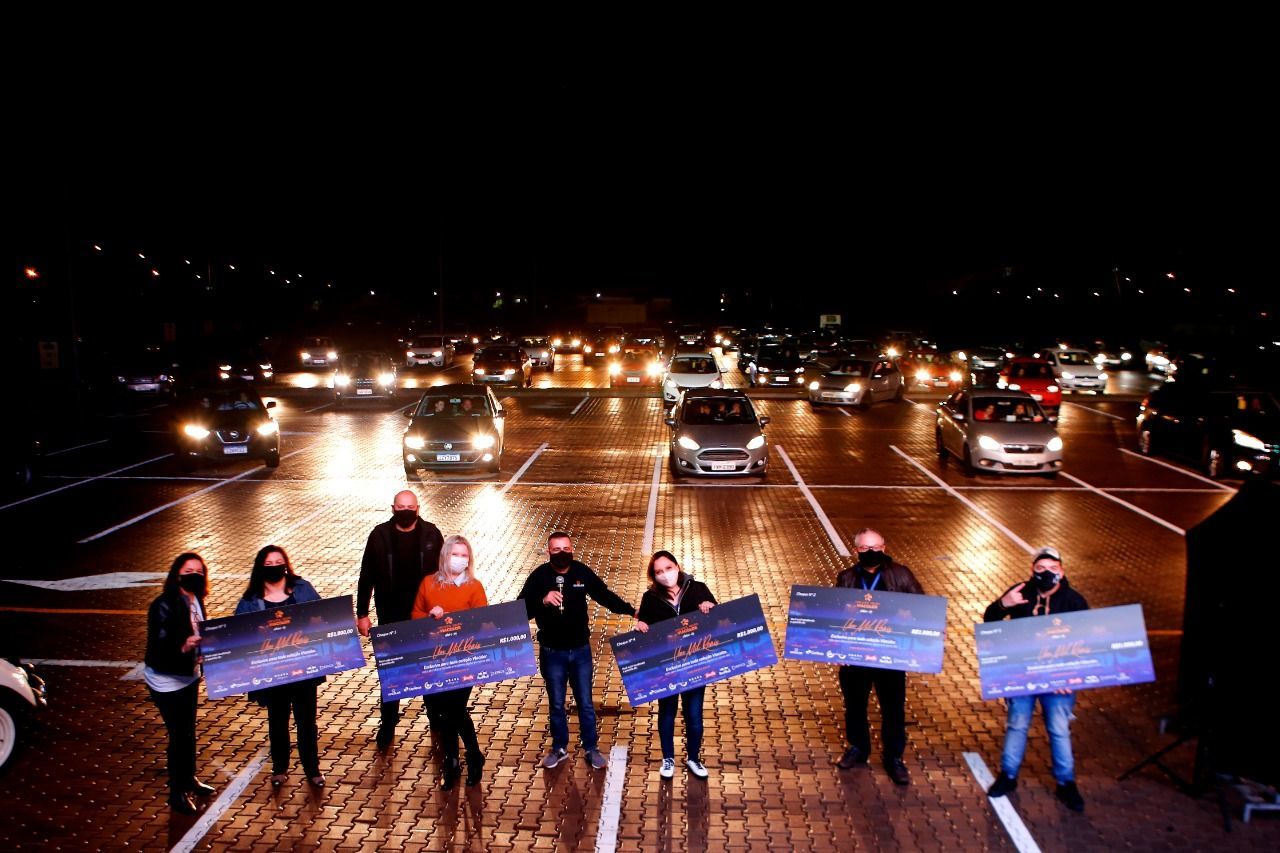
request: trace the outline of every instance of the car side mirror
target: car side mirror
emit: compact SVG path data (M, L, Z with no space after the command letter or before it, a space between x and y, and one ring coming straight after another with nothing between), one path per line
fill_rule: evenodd
M962 422L966 420L966 416L962 413L957 411L953 411L952 415L955 420Z
M414 411L412 408L404 413L404 414L407 419L412 419L414 416Z
M277 405L276 401L267 401L265 405L267 409L275 408Z
M668 426L674 428L677 424L676 420L672 417L673 418L668 418L664 419L664 423Z
M758 423L762 428L770 423L771 419L769 416L762 416L758 418Z

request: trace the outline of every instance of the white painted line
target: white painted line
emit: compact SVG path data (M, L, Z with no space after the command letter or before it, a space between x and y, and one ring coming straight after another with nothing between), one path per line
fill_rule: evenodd
M268 543L277 543L284 540L287 535L331 508L333 502L331 501L323 505L297 522L277 533L272 537L268 539ZM220 572L220 576L224 576Z
M196 498L265 469L266 465L259 465L240 474L220 481L214 484L136 516L126 521L79 540L77 544L85 544L96 540L178 505ZM315 445L281 456L282 460L313 449Z
M572 411L570 417L576 416L582 408L590 399L590 397L584 397Z
M1129 419L1120 416L1074 402L1069 402L1068 404L1074 407L1081 408L1112 419L1124 421Z
M804 482L801 476L783 447L775 444L774 448L779 453L799 487L813 509L839 555L843 557L850 557L851 553L834 527L820 504Z
M125 681L141 681L145 680L144 672L145 666L145 662L140 662L118 680Z
M499 496L506 494L510 489L530 467L542 452L546 450L549 445L544 441L498 492Z
M906 402L912 405L918 406L922 404L904 396L902 399Z
M653 544L658 496L662 465L662 448L659 446L655 459L646 516L646 523L642 547L642 555L648 555L653 553Z
M102 439L62 449L45 454L46 458L71 452L88 447L95 446L108 443L109 439Z
M1125 448L1117 448L1123 453L1151 463L1156 464L1209 484L1220 490L1233 492L1237 490L1230 486L1219 482L1177 465L1158 459L1143 455Z
M1106 499L1123 506L1181 536L1185 536L1185 530L1129 502L1108 493L1062 470L1060 475L1076 483Z
M250 761L233 779L199 819L170 850L173 853L189 853L195 849L204 836L227 811L266 762L269 753L263 748Z
M136 661L85 660L84 660L26 658L26 662L40 666L82 667L91 668L122 668L131 670L144 665Z
M37 494L0 506L0 511L32 501L72 488L109 477L113 475L167 458L173 454L167 453L160 456L127 466L99 475Z
M988 801L1006 829L1012 843L1020 853L1039 853L1040 849L1011 803L1007 796L995 798L988 797ZM994 783L994 777L983 760L977 753L965 752L963 756L973 775L984 793Z
M851 416L847 409L841 406L836 409L841 415L848 417L852 417Z
M334 404L332 401L329 402L321 405L304 411L305 415L311 413L318 411Z
M895 445L890 445L891 449L931 479L946 491L1004 534L1029 554L1034 554L1036 550L1015 533L999 522L991 515L926 468Z
M607 774L604 786L601 814L597 832L595 850L599 853L615 853L617 846L617 838L622 798L624 787L628 748L624 746L615 745L611 748Z

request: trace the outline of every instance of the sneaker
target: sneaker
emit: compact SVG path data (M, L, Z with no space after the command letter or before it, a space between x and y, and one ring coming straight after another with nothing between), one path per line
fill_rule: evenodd
M1055 796L1066 805L1067 808L1077 812L1083 812L1085 804L1074 781L1067 782L1058 784L1055 792Z
M669 779L673 778L675 769L675 762L673 758L663 758L659 772L661 777L665 779Z
M1006 775L1004 771L1000 771L994 782L987 791L987 795L992 798L1002 797L1015 790L1017 786L1016 778L1012 778Z
M542 766L547 769L554 768L567 758L567 750L563 748L554 748L542 759Z
M709 774L704 765L698 760L690 757L686 762L686 766L691 773L699 778L707 778Z
M893 759L885 759L884 764L884 768L894 783L901 786L910 785L910 777L909 772L901 758L895 758Z
M850 769L858 765L863 765L867 764L867 757L858 747L850 746L836 763L839 768L844 769Z
M593 769L602 769L607 766L608 761L598 749L585 750L584 758Z

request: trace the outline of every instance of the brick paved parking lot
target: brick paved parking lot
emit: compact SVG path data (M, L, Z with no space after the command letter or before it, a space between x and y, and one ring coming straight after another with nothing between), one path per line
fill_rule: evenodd
M368 667L329 678L318 694L323 790L310 790L298 768L278 792L270 787L265 711L241 697L201 701L198 726L200 774L220 790L196 819L172 815L165 803L164 730L139 673L147 608L173 556L186 549L200 551L211 570L210 616L231 614L259 546L278 542L323 597L353 594L365 538L406 483L398 454L405 418L389 404L334 410L322 390L278 389L284 460L275 471L245 461L181 472L162 433L163 413L152 413L107 441L53 457L35 496L0 507L11 556L0 572L0 613L12 651L41 663L51 700L0 783L0 845L7 849L333 849L516 850L609 847L624 850L1002 850L1015 845L973 773L974 762L997 771L1005 719L1000 706L980 699L972 629L990 600L1027 574L1028 555L1019 542L1059 546L1068 576L1094 607L1141 602L1159 675L1156 683L1079 693L1073 731L1084 814L1069 813L1055 800L1044 727L1037 721L1012 805L1029 838L1042 849L1280 849L1280 827L1265 815L1224 834L1217 802L1185 796L1155 769L1118 782L1123 770L1172 740L1158 731L1158 717L1173 710L1185 580L1184 530L1230 499L1232 489L1132 455L1135 401L1088 398L1062 408L1067 465L1057 480L965 475L933 454L932 401L885 403L864 411L814 410L799 397L762 396L756 407L770 417L771 467L764 480L700 482L671 476L659 398L587 395L592 373L573 358L533 390L505 397L507 444L502 473L489 477L425 473L407 484L419 495L424 519L471 538L490 602L513 600L555 529L574 532L578 556L633 604L641 597L649 548L668 548L722 600L759 594L779 653L792 584L829 585L851 559L853 533L867 525L884 532L888 552L915 571L926 591L949 599L945 662L941 674L908 676L909 787L896 787L877 763L843 772L832 764L844 748L837 668L787 661L707 688L704 782L679 767L673 782L660 783L656 707L630 707L607 640L631 622L597 607L592 618L596 708L608 770L594 771L579 757L548 772L537 765L548 744L544 686L539 676L477 687L472 711L487 758L483 785L440 793L435 784L441 761L419 701L410 701L392 749L376 751L378 681L367 642ZM1171 753L1172 768L1190 773L1193 747Z

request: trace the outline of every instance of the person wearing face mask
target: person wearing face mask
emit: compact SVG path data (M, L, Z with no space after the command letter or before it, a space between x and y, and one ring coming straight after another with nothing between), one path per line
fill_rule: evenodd
M659 550L650 559L647 572L651 587L642 595L635 629L646 633L650 625L696 611L707 614L717 602L707 586L684 573L670 551ZM697 778L707 778L708 772L700 760L703 731L703 709L706 687L702 686L658 700L659 715L658 726L663 755L659 773L661 779L672 779L675 769L674 729L678 703L683 703L687 757L686 766Z
M428 617L439 620L448 613L488 606L484 586L474 575L474 564L471 544L463 535L455 534L444 538L437 572L422 581L412 608L412 619ZM467 687L426 696L426 700L442 744L444 756L440 786L442 790L452 790L460 775L459 736L466 748L467 786L475 786L480 782L484 756L480 749L474 724L467 709L472 688Z
M895 784L908 786L911 777L903 759L906 745L905 715L906 673L902 671L856 666L840 665L839 680L845 704L845 729L849 747L836 763L840 769L849 769L867 763L871 748L870 729L867 711L870 692L874 686L881 713L881 745L883 766ZM838 575L836 587L923 595L924 591L909 568L896 562L884 552L885 540L879 532L871 528L864 528L855 535L854 542L859 562Z
M185 552L173 560L160 595L149 606L148 612L144 675L151 699L159 710L168 734L167 762L169 795L168 802L172 811L192 816L199 811L192 797L212 795L215 789L196 778L196 715L200 675L198 625L207 618L203 603L208 591L208 569L202 558L197 553Z
M1016 789L1018 772L1026 750L1027 737L1037 700L1041 706L1050 742L1053 774L1057 783L1055 796L1073 811L1084 811L1084 802L1075 782L1073 753L1070 736L1070 723L1073 718L1074 694L1069 689L1051 693L1006 697L1007 720L1000 772L988 791L989 797L1002 797ZM984 615L984 622L1087 610L1088 605L1084 597L1071 587L1064 574L1060 553L1054 547L1046 546L1037 550L1032 559L1032 578L1013 586L987 608Z
M313 786L324 787L325 779L318 767L318 731L316 717L318 685L324 681L324 676L250 692L249 698L268 708L268 729L272 766L271 785L277 789L286 782L290 761L290 735L289 728L291 712L296 724L298 753L306 777ZM321 600L319 595L307 580L295 574L285 551L280 546L269 545L262 548L256 555L247 587L235 611L236 615Z
M604 581L586 565L573 559L573 541L567 532L553 532L547 541L548 562L539 566L528 576L518 598L524 601L529 618L535 620L538 627L539 663L548 694L552 748L542 761L543 768L554 768L567 758L569 733L565 702L567 687L571 687L577 704L581 743L585 759L594 770L604 768L608 762L599 749L592 693L592 665L587 597L616 613L635 617L637 610L608 588Z
M380 625L411 619L412 604L423 579L437 570L444 540L438 528L420 517L418 500L413 491L398 492L392 502L392 519L375 526L368 539L361 562L356 602L357 627L361 636L368 636L372 624L369 614L371 594L375 600ZM378 749L386 749L393 741L399 717L399 701L394 700L381 703L381 718L376 740Z

